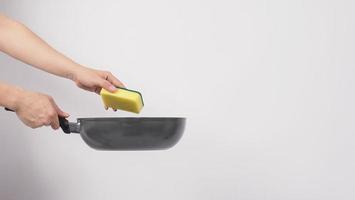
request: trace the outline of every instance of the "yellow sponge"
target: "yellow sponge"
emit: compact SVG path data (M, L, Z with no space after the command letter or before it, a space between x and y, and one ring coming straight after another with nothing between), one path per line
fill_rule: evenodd
M143 99L141 94L137 91L131 90L124 88L118 88L117 92L112 93L104 89L101 90L100 94L102 98L104 105L113 109L118 109L136 113L140 112L144 105Z

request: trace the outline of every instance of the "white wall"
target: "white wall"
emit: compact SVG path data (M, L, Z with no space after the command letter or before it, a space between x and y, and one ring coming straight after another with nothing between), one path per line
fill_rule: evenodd
M12 113L0 112L0 199L58 200L67 199L122 199L187 200L206 199L217 200L334 199L355 199L355 193L355 144L355 82L354 78L355 72L355 26L354 1L308 0L270 0L226 1L187 0L175 1L151 0L116 1L42 0L35 1L15 0L0 0L0 11L24 23L55 47L82 64L112 71L130 88L139 90L143 93L146 105L141 116L186 116L188 120L185 136L175 148L167 151L143 152L105 152L93 150L86 146L77 135L67 135L44 128L33 130L22 125ZM73 122L76 117L135 116L124 112L108 112L103 109L100 97L80 90L70 82L35 70L6 56L0 55L1 80L52 95L63 109L71 114Z

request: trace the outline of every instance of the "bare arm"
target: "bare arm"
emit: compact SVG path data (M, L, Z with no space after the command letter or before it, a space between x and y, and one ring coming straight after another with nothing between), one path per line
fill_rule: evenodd
M49 73L62 77L71 79L81 88L98 93L103 88L107 89L110 91L115 91L115 86L124 87L124 85L115 77L109 72L97 70L82 66L60 53L53 48L22 24L0 14L0 51L1 51L19 60Z
M56 75L67 78L73 76L74 71L81 67L78 64L61 54L47 44L47 43L37 36L30 30L22 24L0 15L0 50L9 55L13 57L37 68Z

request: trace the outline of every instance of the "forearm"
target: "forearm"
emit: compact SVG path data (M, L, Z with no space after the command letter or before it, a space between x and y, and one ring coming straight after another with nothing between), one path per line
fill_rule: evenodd
M13 57L37 68L58 76L73 79L74 74L75 70L81 67L81 66L57 51L50 46L44 41L23 25L4 16L0 15L0 51L1 51Z
M17 105L19 100L21 99L21 95L24 91L23 89L18 87L14 86L1 82L0 83L0 106L8 108L14 110L16 110Z

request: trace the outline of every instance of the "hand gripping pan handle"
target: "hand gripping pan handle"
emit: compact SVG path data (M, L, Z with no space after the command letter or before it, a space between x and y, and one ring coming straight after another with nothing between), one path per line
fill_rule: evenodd
M61 116L58 116L58 118L60 126L64 133L68 134L72 133L71 132L71 124L72 126L73 127L78 125L74 123L72 125L67 119ZM15 112L16 111L6 108L4 109L7 111ZM77 131L75 128L72 132L77 132Z

